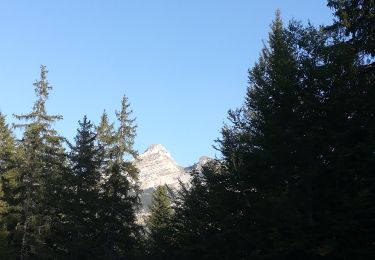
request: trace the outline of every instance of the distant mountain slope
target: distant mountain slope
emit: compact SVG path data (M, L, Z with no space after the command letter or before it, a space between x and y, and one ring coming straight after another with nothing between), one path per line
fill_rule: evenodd
M134 165L139 169L139 179L140 187L143 191L141 197L143 211L147 211L150 204L153 192L158 185L166 185L170 188L175 190L179 188L179 180L183 183L188 183L190 179L190 173L195 170L201 170L201 168L207 161L211 160L211 158L204 156L199 159L199 162L189 167L184 168L178 165L166 148L160 144L154 144L149 147L146 150L143 154L139 155Z

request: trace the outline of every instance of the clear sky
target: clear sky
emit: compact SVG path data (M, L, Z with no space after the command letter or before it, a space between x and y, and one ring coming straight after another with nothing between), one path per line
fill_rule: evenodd
M40 63L46 65L49 71L48 77L53 88L47 106L48 112L63 115L65 119L55 125L61 134L71 139L75 135L78 120L85 114L96 124L104 108L113 118L114 110L119 109L122 95L126 93L131 103L138 126L136 147L142 153L150 144L159 143L164 145L181 165L186 166L196 162L201 155L220 156L212 147L220 132L229 109L238 107L242 104L247 85L247 71L255 62L268 35L270 23L274 17L275 10L279 8L285 22L293 17L304 22L311 21L314 25L329 24L332 20L331 10L326 7L326 2L321 0L124 0L66 0L62 1L40 0L0 0L0 110L7 115L8 122L12 122L12 113L26 113L30 111L34 100L33 82L39 78Z

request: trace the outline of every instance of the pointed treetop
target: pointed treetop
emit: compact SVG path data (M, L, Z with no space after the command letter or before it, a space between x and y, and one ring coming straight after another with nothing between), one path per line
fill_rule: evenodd
M47 77L48 70L47 70L45 65L41 65L40 68L41 72L40 73L40 80L35 82L33 85L35 87L35 91L38 98L41 98L45 100L47 99L49 94L49 90L52 90L52 88L49 84Z
M278 24L282 26L283 22L282 24L281 12L280 9L277 9L275 12L275 19L273 23L276 24Z
M108 125L108 115L105 109L104 109L102 114L101 117L101 123L105 124L106 122Z
M93 130L93 125L86 115L84 115L83 119L78 121L79 126L77 129L77 134L74 138L77 147L82 144L92 143L96 140L96 135ZM68 143L69 147L73 150L76 149L69 141Z
M151 232L156 231L159 229L166 228L168 223L168 220L170 220L173 213L171 206L171 202L169 197L167 187L164 185L162 185L157 187L153 194L151 206L149 207L151 215L150 216L147 222L148 226L151 230Z
M102 116L101 116L99 125L96 128L97 133L97 137L100 143L104 148L107 158L112 158L113 154L114 154L113 147L115 146L117 138L116 135L114 127L114 123L109 123L108 115L107 114L105 110L104 109Z
M137 126L135 123L135 118L132 118L132 110L130 109L130 105L128 101L128 98L124 95L121 102L121 111L116 111L116 116L120 124L117 134L119 139L119 147L121 155L130 155L136 158L137 153L133 146L134 146L134 141L136 134L136 130Z
M116 111L116 115L121 124L131 123L132 125L135 121L135 118L130 118L133 112L130 108L130 104L127 97L124 95L121 102L121 111ZM136 127L135 124L134 127Z
M104 110L101 116L99 126L96 127L96 129L98 133L99 139L107 135L112 135L113 127L114 129L114 124L109 122L108 114L107 114L106 110ZM102 139L101 141L103 141Z
M37 80L33 85L35 89L36 96L37 98L33 106L32 112L28 114L14 115L17 119L22 120L30 120L34 123L44 126L48 128L50 124L63 118L61 115L48 115L46 111L45 104L49 96L49 91L53 88L49 84L47 79L47 75L48 71L44 65L41 65L40 80ZM23 127L28 126L28 124L16 124L15 127Z
M275 18L272 23L271 27L271 31L269 35L270 43L272 49L272 42L279 41L281 38L284 31L283 26L283 22L281 17L281 13L279 9L277 9L275 13Z

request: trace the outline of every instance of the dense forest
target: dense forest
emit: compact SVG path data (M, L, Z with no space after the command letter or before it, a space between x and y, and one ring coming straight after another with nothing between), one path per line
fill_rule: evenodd
M131 160L137 156L134 146L136 127L128 99L124 96L116 113L116 121L111 123L106 112L102 114L99 125L94 125L85 115L80 122L74 140L67 140L54 129L54 123L62 119L61 115L49 115L46 105L51 89L45 66L41 66L40 79L34 83L36 97L31 112L14 116L18 123L10 125L6 120L6 116L0 113L0 259L266 259L375 259L375 2L371 0L328 0L328 7L334 11L335 19L332 25L317 28L294 21L284 24L277 10L268 39L255 65L248 70L249 83L243 106L228 112L228 122L222 129L215 146L221 153L221 157L205 165L202 171L193 173L189 185L182 184L176 195L162 185L155 192L146 225L142 225L136 220L140 205L137 171Z

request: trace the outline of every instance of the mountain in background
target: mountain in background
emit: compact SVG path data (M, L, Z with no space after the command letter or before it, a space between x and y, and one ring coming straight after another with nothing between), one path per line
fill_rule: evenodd
M203 165L212 159L206 156L202 156L196 164L185 168L178 165L166 148L160 144L154 144L149 147L146 150L143 154L139 155L134 165L139 169L139 181L141 190L143 191L141 195L142 210L147 213L152 198L152 194L158 185L167 185L170 190L178 190L180 181L185 184L189 183L191 173L196 170L200 171Z

